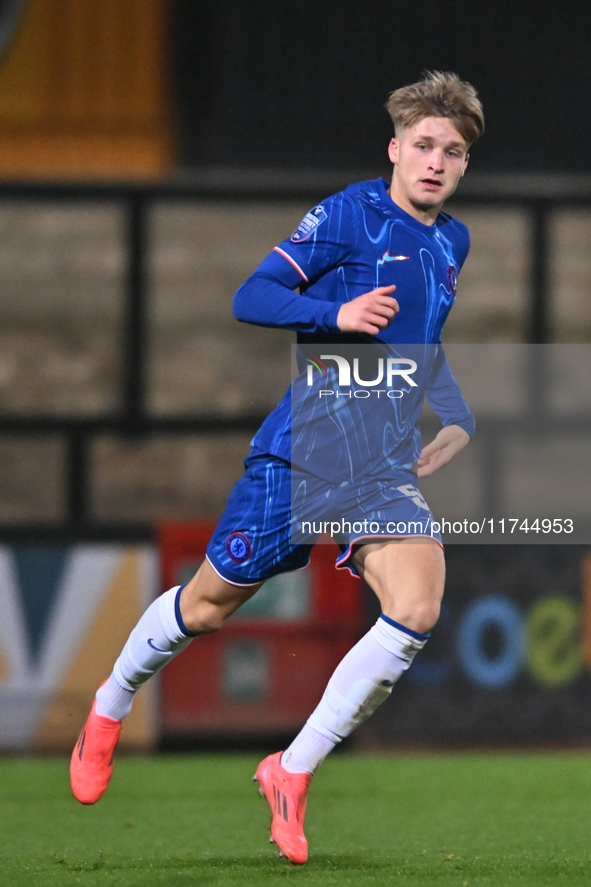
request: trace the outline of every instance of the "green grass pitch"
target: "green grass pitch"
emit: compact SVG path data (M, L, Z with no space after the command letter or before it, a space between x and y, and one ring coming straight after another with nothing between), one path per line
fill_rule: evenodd
M268 812L250 779L259 758L252 755L201 755L119 759L109 792L95 807L81 807L70 795L66 759L0 759L0 885L51 887L74 885L149 887L185 885L388 885L441 887L591 885L591 761L586 753L335 755L318 772L311 790L306 827L310 848L309 864L298 868L275 856L276 849L267 843Z

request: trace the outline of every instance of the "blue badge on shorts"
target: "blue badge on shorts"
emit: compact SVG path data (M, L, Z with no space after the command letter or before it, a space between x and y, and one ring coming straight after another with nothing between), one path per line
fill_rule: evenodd
M307 240L318 226L327 218L327 213L321 204L308 212L296 230L291 237L291 242L298 243Z
M226 542L226 551L230 558L236 563L243 563L250 557L252 550L251 545L247 537L242 532L233 532L228 538Z

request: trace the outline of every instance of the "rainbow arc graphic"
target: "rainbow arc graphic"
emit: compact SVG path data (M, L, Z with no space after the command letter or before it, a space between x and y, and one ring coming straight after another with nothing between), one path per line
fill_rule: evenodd
M313 355L307 355L307 362L312 365L308 367L308 372L313 371L313 366L319 371L322 376L323 371L328 378L328 372L326 367L320 358Z

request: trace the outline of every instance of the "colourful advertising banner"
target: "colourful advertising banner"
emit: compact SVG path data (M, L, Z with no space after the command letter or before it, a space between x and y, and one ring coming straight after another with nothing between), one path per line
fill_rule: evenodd
M97 687L106 678L130 631L149 602L157 594L158 563L152 547L109 544L68 546L30 545L0 547L0 751L63 751L71 749L85 720ZM153 688L140 694L121 737L121 747L146 748L154 741L156 726Z
M442 617L426 646L396 688L391 699L359 730L359 740L382 744L500 745L588 743L591 739L591 711L588 701L591 690L591 549L581 546L451 546L445 551L448 572Z

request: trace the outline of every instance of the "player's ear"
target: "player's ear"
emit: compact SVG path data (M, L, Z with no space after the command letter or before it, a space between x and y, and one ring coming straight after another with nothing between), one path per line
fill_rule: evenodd
M469 160L471 155L467 154L466 154L463 167L461 174L463 176L468 165Z
M388 155L390 160L393 164L397 163L398 159L398 141L396 138L392 138L389 144L388 149Z

